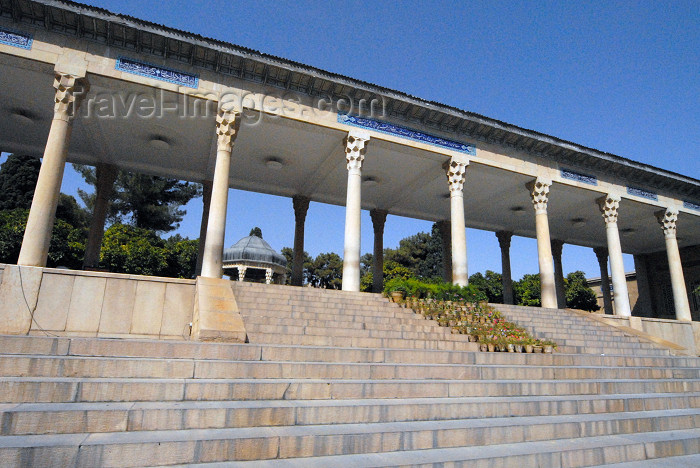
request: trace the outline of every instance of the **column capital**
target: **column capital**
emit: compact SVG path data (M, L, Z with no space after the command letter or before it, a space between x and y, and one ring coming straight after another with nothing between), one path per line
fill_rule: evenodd
M666 238L676 238L676 233L678 214L678 210L671 208L667 208L669 209L659 211L655 213L655 215L663 231Z
M217 150L231 151L239 129L240 121L239 116L241 114L235 111L219 109L217 113L216 120Z
M596 200L606 225L614 224L617 223L618 215L619 204L621 200L621 196L614 194L609 194Z
M89 90L89 83L87 78L64 73L55 72L53 87L55 88L54 109L54 118L68 121L74 117L82 101Z
M556 257L560 257L562 256L564 241L554 239L549 243L551 244L552 254Z
M495 233L495 234L499 242L499 247L500 245L501 250L509 249L511 245L511 239L514 232L508 231L499 231Z
M370 216L373 224L373 228L375 233L379 232L383 233L385 224L387 218L388 212L387 210L374 209L370 211Z
M545 213L546 215L550 187L552 184L551 180L541 177L537 177L536 179L526 184L526 186L530 192L531 199L536 212L536 214Z
M446 172L449 188L451 194L457 192L462 192L464 183L466 178L466 169L469 164L469 160L460 160L453 158L442 166Z
M607 265L608 258L609 254L608 249L605 247L595 247L593 249L599 263L604 263Z
M292 197L294 213L295 213L295 221L298 223L303 223L305 220L309 206L310 201L309 197L304 196L300 195L296 195Z
M347 136L344 139L345 152L348 170L360 170L366 153L367 143L370 139L369 133L354 129L349 131Z

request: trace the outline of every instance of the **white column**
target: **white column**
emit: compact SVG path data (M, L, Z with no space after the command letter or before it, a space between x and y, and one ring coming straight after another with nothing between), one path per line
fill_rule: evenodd
M200 231L198 247L197 262L195 268L195 276L201 276L202 267L205 244L206 244L206 237L208 225L209 211L210 211L212 190L212 181L206 180L202 182L203 189L202 193L203 197L203 210L200 225Z
M202 265L202 277L221 278L222 274L222 259L224 243L227 204L228 196L231 155L234 140L237 134L239 121L239 114L235 112L219 110L216 118L217 154L214 177L212 183L211 203L208 221Z
M89 232L86 244L84 259L83 264L83 269L98 267L102 241L104 233L104 229L107 213L110 206L110 198L118 171L115 165L104 164L98 164L96 168L96 197L93 209Z
M265 280L266 284L271 284L272 282L273 275L273 271L271 268L267 268L265 271Z
M457 285L464 286L468 284L466 229L464 210L463 188L466 176L466 171L469 161L465 159L458 159L453 157L445 166L450 193L451 219L452 273L452 282Z
M503 296L504 304L514 304L514 298L511 271L510 250L512 235L514 233L507 231L500 231L495 233L501 250L502 264L502 274Z
M244 281L247 268L248 267L242 266L238 266L238 280L239 282L243 282Z
M611 270L613 289L614 314L620 316L631 316L631 311L623 260L620 240L617 222L620 197L614 194L610 194L597 200L606 225L606 233Z
M309 206L310 200L308 197L300 196L294 196L292 200L295 217L295 228L294 241L293 260L291 282L291 286L302 286L303 282L304 243L304 230L305 220Z
M564 242L560 240L551 240L551 246L554 264L555 286L558 306L561 310L566 308L566 300L563 269L562 260L563 246Z
M55 89L54 113L30 210L17 265L44 267L46 263L67 154L72 128L72 123L81 101L89 87L87 80L76 76L55 72L53 85Z
M372 292L377 293L381 293L383 290L383 263L383 239L385 223L387 218L388 212L384 210L373 209L370 214L373 225L374 235L374 247L372 271L373 281Z
M349 131L348 135L344 140L348 174L344 247L342 290L349 291L360 291L361 211L361 168L365 155L367 144L370 138L369 133L354 129Z
M676 317L677 320L690 321L692 320L689 303L676 235L676 228L678 213L676 209L670 208L664 211L660 211L656 213L657 218L664 232L672 289L673 293Z
M541 304L543 308L557 308L557 302L550 234L549 231L547 209L549 189L552 181L539 177L526 185L530 193L535 211L535 218L541 288Z
M601 291L603 295L604 307L604 313L612 315L613 311L612 299L610 293L610 284L608 272L608 249L603 247L596 247L594 249L599 265L601 276Z

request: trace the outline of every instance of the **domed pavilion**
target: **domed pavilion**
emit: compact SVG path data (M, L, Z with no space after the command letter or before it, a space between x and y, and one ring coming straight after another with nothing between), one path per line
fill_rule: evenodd
M249 236L242 238L231 247L223 251L223 267L224 273L233 279L236 272L238 281L264 282L269 283L284 284L286 280L286 268L287 262L284 256L276 251L261 237L252 232Z

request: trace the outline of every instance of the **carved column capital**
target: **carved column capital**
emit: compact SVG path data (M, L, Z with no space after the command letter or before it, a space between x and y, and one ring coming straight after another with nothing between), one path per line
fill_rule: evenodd
M64 120L72 119L89 89L89 83L86 78L63 73L56 72L54 75L54 81L53 85L55 89L54 110L54 118L58 118Z
M678 215L678 211L674 209L669 208L669 209L656 212L655 214L660 225L664 232L666 238L676 238L676 232Z
M546 214L550 187L552 183L551 180L546 179L539 177L533 181L529 182L526 186L530 192L533 205L537 214L544 213Z
M617 195L607 194L609 195L599 198L597 201L598 204L606 225L611 224L617 223L619 205L621 198Z
M466 169L469 163L468 161L462 161L452 158L450 161L445 163L443 167L446 171L447 178L450 192L462 192L464 183L466 178Z
M350 130L344 140L346 160L347 160L347 170L360 170L363 163L368 142L370 138L368 133L359 131Z
M220 109L217 113L216 120L217 150L222 150L231 151L238 132L240 121L239 116L241 115L237 112Z
M599 264L603 264L607 265L609 253L607 248L605 247L596 247L593 249L599 263Z
M295 219L296 223L304 223L307 213L309 206L310 200L308 197L297 195L292 198L293 203L293 207L295 215Z
M375 234L384 232L384 228L388 213L389 212L385 210L374 209L370 211L370 214Z
M495 233L495 234L499 242L499 247L500 245L501 250L505 250L510 249L511 244L511 240L513 233L509 231L499 231Z

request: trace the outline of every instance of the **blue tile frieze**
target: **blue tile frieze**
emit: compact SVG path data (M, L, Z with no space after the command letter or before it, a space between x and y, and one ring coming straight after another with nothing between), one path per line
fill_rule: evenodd
M561 168L560 173L561 177L567 179L588 184L597 186L598 184L597 177L595 176L580 173L567 169Z
M684 208L700 211L700 205L697 204L692 202L686 201L684 201L683 204Z
M418 131L396 125L367 118L346 114L338 114L337 122L353 126L363 128L420 142L452 150L474 156L476 155L476 147L472 144L467 144L434 136Z
M658 196L656 193L635 187L627 186L627 193L639 197L644 198L655 201L658 201Z
M118 57L116 64L115 69L121 71L176 84L182 86L198 89L198 76L196 75L183 72L123 57Z
M14 31L0 26L0 43L28 50L30 50L33 42L33 38L31 34Z

